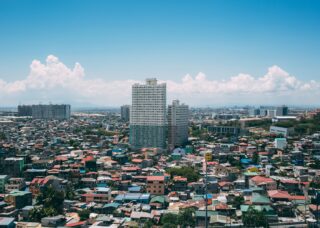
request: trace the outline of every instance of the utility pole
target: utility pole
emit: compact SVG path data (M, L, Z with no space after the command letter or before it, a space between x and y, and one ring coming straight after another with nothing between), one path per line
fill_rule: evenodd
M205 228L208 228L208 196L207 181L207 170L208 172L207 163L207 159L205 159Z
M320 195L318 191L317 190L316 197L316 213L317 227L319 224L319 207Z

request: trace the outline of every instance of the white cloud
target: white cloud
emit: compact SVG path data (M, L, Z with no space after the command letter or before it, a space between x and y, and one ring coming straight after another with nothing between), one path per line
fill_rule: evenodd
M84 69L79 63L75 63L73 68L68 67L55 56L49 55L44 64L37 60L32 61L30 68L30 72L26 79L9 82L0 79L0 103L5 104L31 103L46 102L60 103L64 102L78 105L85 104L108 106L117 106L121 104L130 102L131 90L131 85L140 81L130 80L117 80L109 81L102 79L86 79ZM189 104L198 106L205 105L240 104L263 104L267 103L278 104L317 104L317 96L319 95L320 83L315 81L302 82L282 69L278 66L271 66L264 76L256 78L248 74L241 73L226 80L209 80L204 73L200 72L194 77L188 74L178 82L170 80L166 81L168 93L168 102L173 98L177 98Z

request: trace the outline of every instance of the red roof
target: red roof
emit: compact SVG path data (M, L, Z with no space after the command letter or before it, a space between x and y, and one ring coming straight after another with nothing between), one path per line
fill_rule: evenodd
M144 160L141 159L132 159L132 163L140 163Z
M226 185L231 185L232 183L231 182L223 181L221 182L220 182L217 184L221 187L228 186Z
M217 204L215 207L216 210L227 210L228 209L228 205L223 203L219 203L221 204Z
M297 200L304 200L305 198L305 196L294 195L290 195L287 191L275 190L270 190L269 192L268 190L268 195L270 198L279 199Z
M179 176L176 176L172 179L175 181L187 181L187 178Z
M94 157L92 156L88 156L82 159L83 162L94 161Z
M104 194L90 193L85 193L87 194L82 194L83 197L104 197L108 195L109 194Z
M136 166L132 166L128 167L122 167L122 170L125 171L135 171L140 170L140 168Z
M257 154L262 155L268 155L270 153L266 152L260 152Z
M164 176L147 176L147 181L164 181L165 177L164 179Z
M289 193L287 191L275 190L272 190L268 191L268 196L271 198L276 198L280 199L282 198L289 199L291 197Z
M309 208L313 211L317 211L317 205L313 204L311 204L310 206L309 204ZM320 207L319 208L320 210Z
M56 156L55 159L57 161L67 161L68 159L68 157L64 156Z
M86 222L87 221L80 221L78 222L66 224L67 227L71 227L84 225Z
M299 181L295 180L287 179L283 179L285 180L281 180L280 182L286 184L299 184Z
M290 199L291 200L305 200L305 196L299 195L293 195L295 196L291 196Z
M252 181L256 184L258 185L264 183L268 183L275 182L273 179L261 176L256 176L252 178L251 177L251 181Z
M45 178L34 178L31 182L31 184L44 184L45 180Z
M220 162L212 161L211 162L207 162L207 164L208 166L213 165L218 165L219 163Z

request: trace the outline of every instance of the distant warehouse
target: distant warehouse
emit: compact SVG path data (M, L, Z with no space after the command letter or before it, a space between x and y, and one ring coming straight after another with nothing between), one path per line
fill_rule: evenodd
M229 126L208 126L208 131L211 132L218 134L224 134L239 135L240 133L240 129L239 127Z
M32 118L37 119L58 119L56 120L70 119L71 110L71 106L67 104L60 104L62 105L56 104L52 104L44 105L40 104L38 105L19 105L18 108L18 115L21 116L32 116Z

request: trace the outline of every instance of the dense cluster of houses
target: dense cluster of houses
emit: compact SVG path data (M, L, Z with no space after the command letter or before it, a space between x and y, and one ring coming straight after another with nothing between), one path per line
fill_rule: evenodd
M115 114L106 115L77 115L66 121L46 120L37 120L18 118L8 124L2 124L0 128L3 133L0 142L0 227L17 227L21 228L42 227L124 227L163 226L162 218L169 213L177 215L187 208L192 209L191 219L196 227L204 227L206 222L211 227L231 226L236 227L246 226L243 216L254 211L263 212L265 223L272 227L290 225L297 227L304 227L314 225L318 218L318 196L320 165L317 161L320 151L320 134L314 134L301 137L289 137L277 136L273 133L265 134L249 129L248 134L236 137L231 140L222 135L216 135L210 140L190 138L190 143L184 148L177 148L172 151L167 151L151 148L133 151L128 146L128 125ZM35 217L37 207L41 207L38 202L48 189L58 193L63 193L62 213ZM178 172L184 168L185 172Z

